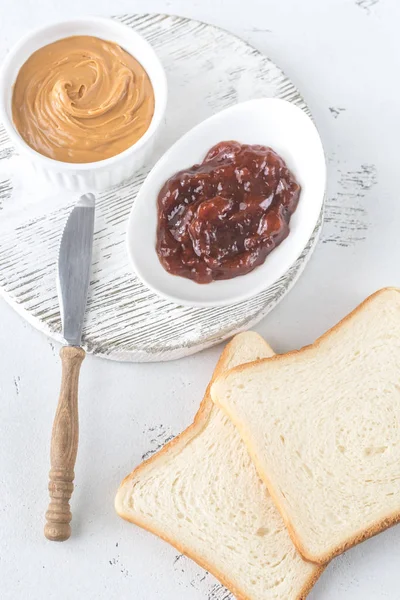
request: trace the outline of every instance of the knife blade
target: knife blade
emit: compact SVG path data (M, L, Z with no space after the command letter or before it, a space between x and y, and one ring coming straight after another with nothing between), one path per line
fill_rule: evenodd
M95 198L93 194L87 193L81 197L68 217L62 236L59 252L58 269L58 291L62 324L63 336L68 344L74 346L80 346L90 278L94 224L95 206Z
M90 278L95 208L95 198L93 194L87 193L81 197L68 217L62 236L59 254L57 283L61 314L63 335L67 345L60 350L62 365L62 379L59 400L53 424L50 455L49 491L50 501L46 516L44 532L47 539L54 541L63 541L69 538L71 533L70 523L72 516L69 503L74 487L74 470L77 453L79 432L78 405L78 386L80 367L86 353L80 346Z

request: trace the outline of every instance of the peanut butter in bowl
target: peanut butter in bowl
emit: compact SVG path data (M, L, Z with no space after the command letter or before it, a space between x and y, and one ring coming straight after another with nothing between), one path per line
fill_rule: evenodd
M148 74L136 59L117 44L92 36L80 35L68 37L42 47L31 55L18 72L12 95L12 116L16 129L27 144L41 154L56 160L71 163L89 163L103 160L117 155L135 144L149 128L154 113L155 101L153 88Z

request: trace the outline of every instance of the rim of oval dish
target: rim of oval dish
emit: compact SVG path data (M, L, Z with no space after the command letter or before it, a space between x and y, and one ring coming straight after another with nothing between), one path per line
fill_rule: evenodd
M61 168L65 170L73 170L86 171L97 167L106 167L111 166L137 151L153 137L160 125L164 117L168 98L168 90L166 74L163 65L153 47L144 37L128 26L112 18L102 17L87 17L80 19L69 19L48 24L32 31L25 35L11 48L3 62L0 71L0 118L7 132L14 144L31 156L32 160L40 161L49 168ZM42 154L27 144L17 130L7 111L8 93L8 84L5 80L12 62L25 45L37 39L40 35L55 29L64 27L77 28L86 25L97 25L110 28L110 32L117 30L123 31L143 44L155 62L159 71L157 75L157 84L160 88L161 93L155 91L155 84L150 78L154 92L155 100L155 109L149 127L145 132L135 143L116 155L101 160L84 163L72 163L57 160ZM71 32L59 37L55 41L60 40L67 36L79 35ZM23 65L26 59L20 65L18 71ZM11 85L11 91L14 85L15 79ZM111 38L114 43L120 44Z
M245 101L218 112L195 126L178 139L164 154L150 171L141 187L132 207L127 224L126 245L131 266L134 272L144 285L159 296L178 305L202 308L206 307L231 306L252 298L272 286L289 270L299 257L307 245L317 224L323 206L326 189L327 177L326 160L321 138L313 120L300 108L290 102L277 98L260 98ZM275 270L275 276L268 278L268 275L257 284L251 286L249 290L243 284L247 278L256 272L268 269L268 256L264 262L247 274L226 280L220 280L205 284L199 284L192 280L169 273L159 264L168 277L184 281L184 285L204 287L222 285L234 280L236 288L235 294L231 294L232 298L189 300L179 295L167 292L153 284L152 280L137 262L131 238L137 226L136 216L145 195L152 179L152 175L160 168L167 164L170 156L184 139L185 141L202 128L205 123L211 123L218 120L221 114L225 114L237 111L246 105L265 102L270 103L283 104L302 115L312 126L317 136L323 161L323 170L322 174L323 186L320 197L315 204L313 218L301 226L301 242L290 251L283 255L280 268ZM290 231L288 236L277 248L284 245L286 249L293 245ZM154 203L154 209L157 213L157 194L149 200ZM153 246L154 253L156 254L156 231L154 231Z

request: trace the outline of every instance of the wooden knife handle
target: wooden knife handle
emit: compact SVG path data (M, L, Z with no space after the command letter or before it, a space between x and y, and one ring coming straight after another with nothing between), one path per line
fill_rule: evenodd
M79 429L78 418L78 383L81 364L85 356L85 352L81 347L66 346L61 349L60 354L62 365L62 376L61 387L58 405L53 424L50 455L51 465L49 476L49 485L50 501L46 516L46 522L44 532L47 539L54 541L63 541L69 539L71 532L70 523L72 516L69 503L74 486L74 468L77 454Z

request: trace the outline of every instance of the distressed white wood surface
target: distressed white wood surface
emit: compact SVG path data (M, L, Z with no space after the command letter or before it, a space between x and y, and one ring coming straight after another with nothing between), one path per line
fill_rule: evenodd
M119 482L143 457L191 423L221 347L168 363L139 364L111 362L89 355L83 364L81 386L81 435L76 474L76 491L73 499L74 535L68 543L55 546L42 539L43 514L46 509L49 441L59 384L58 344L37 331L0 299L0 564L1 600L225 600L228 596L213 578L160 540L116 518L112 504L114 491ZM309 343L355 306L363 297L383 285L400 285L398 258L400 254L398 175L398 113L400 54L398 28L400 5L396 0L306 0L245 0L134 0L114 0L111 9L109 0L69 0L65 2L21 0L2 4L0 24L0 57L21 34L47 21L94 13L169 12L212 22L241 36L279 64L303 93L321 131L330 162L327 208L331 214L323 229L320 242L297 285L257 327L277 351L286 351ZM310 596L310 600L398 600L399 595L400 527L396 527L346 553L330 565Z
M252 98L274 96L293 102L309 114L309 110L295 87L274 63L234 35L199 21L163 15L121 16L121 21L145 36L157 51L166 69L169 87L169 98L166 121L152 164L148 165L130 181L97 196L92 275L82 344L87 351L116 360L151 361L176 359L215 344L256 323L278 303L297 280L313 250L322 225L322 215L306 248L294 265L278 282L252 299L229 307L199 309L178 306L158 297L144 286L131 270L126 253L126 222L134 199L149 169L158 157L182 134L205 118L235 103ZM58 301L55 287L57 255L61 232L76 197L46 189L33 177L27 177L27 169L8 141L4 131L0 129L0 205L3 209L0 224L0 292L24 318L57 341L62 341Z

